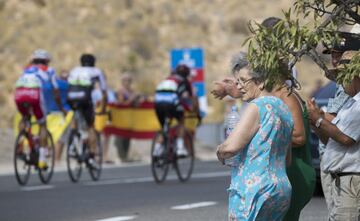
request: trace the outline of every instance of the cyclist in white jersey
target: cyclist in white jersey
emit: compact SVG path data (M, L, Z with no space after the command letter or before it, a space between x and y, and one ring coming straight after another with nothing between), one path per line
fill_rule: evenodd
M96 58L91 54L83 54L80 59L81 66L76 67L71 70L69 76L68 81L70 86L67 98L70 105L72 109L76 109L80 111L86 122L88 127L89 140L90 146L90 157L94 157L94 152L95 154L97 140L96 133L94 126L95 116L95 112L91 97L91 93L94 87L95 82L98 80L102 94L102 104L101 113L105 113L106 109L107 99L106 87L107 89L105 77L103 73L99 68L95 67Z

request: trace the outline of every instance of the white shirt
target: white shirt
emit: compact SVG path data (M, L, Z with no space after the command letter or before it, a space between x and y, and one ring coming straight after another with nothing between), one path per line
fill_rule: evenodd
M79 85L88 86L93 85L95 81L99 81L100 89L106 91L106 82L105 77L103 73L99 68L95 67L88 67L78 66L71 70L69 76L68 80L69 84L74 85Z
M337 142L330 138L326 146L326 149L322 161L323 161L321 169L328 173L329 172L360 172L360 105L360 92L353 97L349 99L340 110L337 115L337 117L333 119L331 123L336 125L340 131L351 138L357 142L351 146L345 146Z

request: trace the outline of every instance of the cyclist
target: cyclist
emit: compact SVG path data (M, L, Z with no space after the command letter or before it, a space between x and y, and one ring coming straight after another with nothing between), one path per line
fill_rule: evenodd
M88 129L90 152L90 158L89 162L92 166L96 167L94 158L96 149L97 141L97 137L96 132L94 127L95 115L94 105L91 98L91 94L95 83L99 82L100 89L102 93L102 102L101 113L105 113L106 109L107 99L107 89L105 77L103 73L99 68L95 67L96 59L94 55L90 54L83 54L80 58L81 66L74 67L71 71L68 80L70 86L67 98L72 109L78 109L84 118L87 125Z
M192 86L188 78L190 74L190 68L183 64L179 64L169 77L159 83L156 89L155 98L155 108L156 114L161 125L163 127L165 122L165 118L168 117L177 119L178 123L178 127L176 143L176 154L179 156L187 156L188 154L184 144L185 127L184 126L184 110L192 110L192 101L193 97ZM152 154L156 157L160 156L163 152L163 137L160 137L156 142L154 151Z
M40 145L39 150L39 158L37 166L41 169L47 167L45 159L46 158L47 134L46 119L47 109L46 111L45 94L53 92L55 101L59 108L64 113L66 113L61 104L61 100L59 94L58 85L55 79L55 70L48 66L51 59L50 55L46 50L38 49L32 53L30 64L25 67L21 76L17 81L15 87L15 102L19 111L22 115L22 119L19 124L19 129L22 130L25 126L25 121L31 117L31 114L34 114L39 125L39 141ZM23 106L24 102L31 106ZM50 87L51 91L47 91Z

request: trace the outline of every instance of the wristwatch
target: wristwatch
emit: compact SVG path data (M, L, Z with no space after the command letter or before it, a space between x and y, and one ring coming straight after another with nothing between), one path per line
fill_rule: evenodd
M321 117L317 119L315 123L315 127L318 128L320 127L322 121L324 120L323 117Z

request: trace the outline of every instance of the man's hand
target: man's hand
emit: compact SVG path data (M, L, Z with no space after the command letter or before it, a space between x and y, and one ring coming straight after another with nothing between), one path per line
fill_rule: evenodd
M309 116L310 123L313 125L315 125L316 121L321 117L325 118L324 117L325 114L324 114L323 110L320 109L315 102L315 100L314 98L307 100L307 105Z

